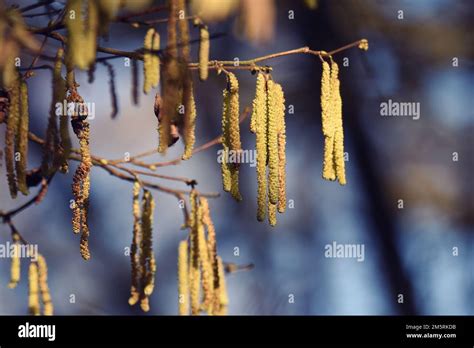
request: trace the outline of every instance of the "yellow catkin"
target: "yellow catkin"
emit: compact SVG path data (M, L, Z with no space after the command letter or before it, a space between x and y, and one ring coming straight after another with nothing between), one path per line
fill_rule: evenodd
M276 226L277 220L277 204L273 204L269 202L268 207L268 220L270 225L272 226Z
M129 302L130 305L134 305L138 302L140 294L140 282L141 271L139 253L139 248L141 241L141 224L140 219L141 211L139 197L141 187L138 181L135 181L133 188L133 202L132 206L133 220L133 235L131 247L130 251L131 265L131 286Z
M186 0L177 0L176 7L179 17L178 22L178 26L180 38L181 55L184 61L189 62L190 58L190 49L189 40L190 42L189 33L189 28L188 21L186 17Z
M28 285L29 283L29 310L30 314L35 315L40 315L39 289L38 268L37 264L31 261L29 268Z
M286 209L286 136L285 113L285 103L284 94L282 89L280 85L277 85L276 93L279 101L278 116L278 172L279 184L278 205L278 209L279 213L284 213Z
M257 119L261 114L266 112L266 84L264 75L261 73L257 74L256 89L255 95L252 106L252 112L250 124L250 129L252 133L257 133Z
M28 98L28 90L26 82L22 81L20 84L20 117L16 142L16 150L19 155L19 159L16 163L16 170L17 174L18 188L24 195L28 195L28 188L26 180L27 163L28 141L29 121Z
M241 201L242 199L239 189L239 167L241 150L240 129L239 116L240 118L239 105L239 85L236 76L232 73L228 73L228 88L230 96L229 97L227 123L228 121L227 130L227 146L237 159L237 163L233 163L230 167L231 177L231 186L230 190L232 197L238 201Z
M213 222L211 218L209 206L207 199L201 197L202 215L202 221L205 226L207 230L207 247L209 256L209 260L211 265L212 270L213 286L213 292L217 291L219 284L218 270L217 257L217 245L215 228ZM214 312L214 308L210 308L210 312ZM210 304L214 307L214 303Z
M47 284L48 278L48 273L46 261L42 255L38 255L38 259L37 262L38 266L39 288L41 295L41 300L43 304L43 315L53 315L53 310L54 310L49 289L48 282Z
M195 136L196 116L197 116L193 90L192 86L192 82L189 78L185 83L183 94L185 111L184 118L184 137L185 149L182 158L184 160L191 159L195 142Z
M258 186L257 191L257 220L262 221L265 219L267 202L267 145L268 111L267 113L268 105L267 101L268 97L266 82L264 88L265 94L265 103L256 111L258 111L255 116L256 136L257 167L257 182Z
M151 89L152 84L153 56L151 52L152 48L153 35L155 31L152 27L146 33L144 40L144 58L143 62L144 78L144 82L143 89L144 93L148 93Z
M15 288L19 282L20 280L21 269L20 252L20 248L21 248L20 244L18 240L15 240L13 247L14 252L13 253L11 261L10 281L8 285L9 288Z
M179 242L178 253L178 299L179 315L188 315L190 306L189 301L189 287L188 258L188 242L186 240Z
M199 77L201 81L207 80L208 76L209 57L210 47L210 39L209 32L206 26L201 26L200 29L199 53Z
M324 137L324 148L323 171L323 178L327 180L335 180L335 172L333 158L334 127L333 113L332 110L333 105L331 93L331 70L329 65L327 62L323 62L322 66L321 91L321 101L322 123L322 129Z
M161 63L160 58L157 52L161 49L160 42L160 36L158 32L155 32L153 38L152 48L155 53L154 52L153 59L153 75L154 73L153 87L157 87L159 85L160 77L160 71Z
M220 307L219 311L215 314L223 315L227 314L227 306L229 302L226 285L224 267L222 260L219 256L218 258L218 264L219 286L219 291L215 294L218 298L218 302L220 306Z
M76 66L84 70L87 66L87 55L83 52L87 51L84 48L85 43L84 32L84 23L82 19L82 0L69 0L67 3L65 18L65 22L68 33L68 38L67 57L68 63L72 66Z
M332 96L333 107L332 105L334 124L334 153L333 157L334 159L334 165L336 173L336 177L341 185L345 185L346 183L345 167L344 156L344 148L342 110L342 101L340 93L340 84L338 76L338 65L334 60L331 67L332 69Z
M97 36L99 29L99 16L98 3L95 1L87 1L87 10L86 29L84 33L85 43L85 47L83 48L86 64L86 68L95 63L97 44Z
M267 144L269 173L268 174L268 196L270 204L278 204L279 185L278 170L279 172L278 163L278 122L280 103L278 99L277 84L270 79L267 84L268 92L268 129L267 131L268 135Z
M10 194L12 198L16 198L18 189L15 172L15 140L18 130L18 125L20 118L20 83L18 77L12 81L12 86L9 91L10 104L5 137L5 158L6 162L7 178Z
M230 164L228 163L229 151L229 147L228 143L229 135L228 126L229 122L228 120L229 116L229 112L230 94L227 89L224 89L223 94L223 101L222 124L222 140L223 152L221 164L221 170L223 186L223 190L227 192L231 191L231 179Z
M209 308L212 304L213 292L213 287L214 283L212 267L211 263L209 259L209 253L206 239L204 226L202 220L202 206L199 206L198 210L199 220L197 227L197 234L198 248L199 262L201 269L202 281L203 297L203 301L202 308L209 312Z

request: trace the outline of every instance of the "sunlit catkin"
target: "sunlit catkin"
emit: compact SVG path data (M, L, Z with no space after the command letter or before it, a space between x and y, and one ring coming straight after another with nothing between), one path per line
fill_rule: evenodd
M37 262L38 266L39 288L41 295L41 300L43 304L43 315L53 315L53 306L49 289L48 282L48 271L46 261L42 255L38 255L38 259Z
M188 315L190 303L189 302L189 289L188 256L188 243L185 239L179 243L178 252L178 299L179 315Z
M322 65L321 92L321 107L322 129L324 137L324 147L323 170L323 178L327 180L335 180L335 174L333 154L334 131L333 108L333 101L331 95L331 71L329 64L324 61Z
M29 268L28 282L29 286L29 295L28 299L29 305L28 304L30 314L35 315L40 315L39 287L38 271L38 267L35 262L31 262Z
M252 133L256 133L257 129L257 120L259 116L266 112L266 83L264 75L260 72L257 76L255 96L252 105L252 111L250 123L250 129Z
M184 132L183 136L185 145L185 149L182 158L184 161L192 157L193 150L195 142L196 113L196 107L194 97L194 93L192 84L192 80L188 79L188 80L184 82L184 86L183 95L185 111L184 118Z
M28 141L29 121L28 98L28 89L25 81L20 82L20 117L16 142L16 151L19 156L19 160L16 161L16 170L17 174L18 188L24 195L28 195L28 188L26 180L27 161Z
M212 304L212 296L214 288L214 283L212 266L210 261L207 243L205 235L205 231L202 219L202 212L203 210L200 204L198 208L198 213L199 219L196 226L197 230L198 253L199 257L199 262L201 269L202 280L203 298L203 303L202 308L209 312L209 308Z
M156 51L158 51L160 47L160 37L158 33L153 28L149 28L145 36L144 43L144 61L143 65L144 73L144 82L143 89L144 93L148 93L151 89L157 86L159 82L159 74L160 62L159 57Z
M213 274L214 284L214 289L218 289L218 278L217 255L217 247L216 234L215 227L211 218L208 200L205 198L201 198L202 214L202 221L205 226L207 230L207 247L209 255L209 259L211 264Z
M267 147L268 111L268 105L267 101L268 97L266 82L264 88L265 94L265 100L262 107L259 100L259 108L256 108L257 113L255 115L256 141L257 163L257 182L258 186L257 191L257 220L262 222L265 218L267 205Z
M209 32L206 26L202 25L200 28L199 54L199 77L201 81L207 80L208 76L209 57L210 47L210 39Z
M11 198L16 198L18 189L15 171L15 140L18 130L18 125L20 118L20 82L18 77L12 81L12 86L9 91L9 97L10 101L9 112L6 129L5 140L5 154L7 177Z
M268 93L268 135L267 144L269 173L268 174L268 197L271 204L278 204L279 184L279 180L278 175L279 171L278 162L278 130L279 118L281 103L278 92L277 93L278 85L270 79L267 83Z
M227 314L227 306L229 302L225 278L224 266L221 258L219 256L218 259L218 264L219 286L219 290L216 294L218 297L220 306L220 310L215 314L223 315Z
M341 185L345 185L346 181L344 155L344 144L342 112L342 101L340 93L340 82L338 76L338 65L334 60L331 67L332 71L331 77L332 81L332 101L333 105L332 108L334 123L334 155L333 155L336 174L337 179Z
M141 187L138 181L135 181L133 187L133 201L132 205L133 221L133 234L131 247L130 251L131 265L131 286L129 302L130 305L134 305L138 302L140 294L140 286L141 268L139 254L139 249L141 241L141 211L139 197Z
M242 200L242 198L239 189L239 168L241 151L240 128L239 115L240 117L239 106L239 85L236 76L232 73L227 73L228 81L229 98L227 122L228 122L228 145L229 149L237 160L234 164L230 166L231 178L231 190L230 190L232 197L238 201Z
M279 184L278 205L278 209L279 213L284 213L286 209L286 136L285 113L285 102L283 90L279 84L276 90L278 97L279 102L278 115L278 172Z
M276 226L277 220L277 204L272 204L270 201L268 204L268 220L270 225L272 226Z
M87 66L87 56L85 53L84 45L86 44L84 36L84 22L82 19L82 0L68 0L64 19L68 34L67 61L72 66L76 66L84 70Z
M191 300L191 314L196 315L200 313L200 290L201 280L199 252L198 229L197 227L200 222L199 198L196 194L194 188L191 193L194 197L191 202L191 214L193 216L190 220L190 247L189 270L190 302Z
M11 260L10 281L8 285L9 288L15 288L20 280L21 268L20 253L21 247L17 235L14 235L14 243L12 247L13 249L13 254Z

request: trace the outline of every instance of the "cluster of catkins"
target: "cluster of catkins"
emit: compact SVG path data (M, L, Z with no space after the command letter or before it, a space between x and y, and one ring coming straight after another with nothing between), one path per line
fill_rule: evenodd
M178 306L180 315L197 315L203 311L210 315L225 315L227 311L228 300L225 282L224 267L222 260L217 254L216 235L215 228L210 216L208 201L204 197L200 197L193 188L190 195L191 211L188 217L187 226L189 230L189 235L187 239L180 242L178 250Z
M22 79L18 72L16 77L8 90L9 98L9 111L6 125L5 142L5 157L8 183L11 197L16 198L18 190L25 195L29 193L27 182L27 159L28 143L29 121L28 98L28 90L26 82Z
M129 299L129 304L134 305L140 300L140 306L143 311L148 312L150 308L149 303L149 299L154 289L154 281L156 270L156 264L153 249L152 236L153 226L153 215L155 204L151 192L147 190L143 190L143 192L140 205L140 197L141 185L137 180L133 187L133 237L130 252L132 272L131 273L131 295Z
M324 60L323 65L321 84L321 99L322 121L322 129L324 136L324 145L323 178L327 180L338 180L341 185L346 185L344 154L343 124L342 119L342 102L340 94L340 82L338 76L339 69L337 63L331 59L331 66Z
M148 29L144 41L144 59L143 70L144 76L143 89L146 94L161 82L161 92L155 97L155 114L158 119L159 144L157 149L161 153L165 153L168 147L172 146L182 134L185 147L182 159L186 160L191 158L195 141L196 109L194 98L193 83L188 64L191 60L190 53L190 38L188 20L182 15L186 13L186 5L184 0L170 0L169 5L169 15L167 27L167 48L160 53L160 37L154 28ZM200 37L199 54L199 76L202 81L206 80L208 75L209 55L209 34L206 26L197 19L194 24L199 28ZM134 83L138 81L135 76Z
M257 221L263 221L268 211L268 219L271 226L275 226L277 213L284 213L286 209L286 148L285 105L284 94L281 85L272 80L269 74L261 72L257 75L256 91L253 106L250 129L256 136L257 170L257 180L258 184L257 197ZM229 191L238 202L242 199L239 190L239 164L241 160L241 148L239 118L239 88L237 79L233 73L227 72L227 86L223 92L222 138L223 152L223 160L221 164L221 171L224 191ZM230 161L233 157L237 161Z
M47 281L48 279L48 273L46 261L42 255L38 253L36 261L31 260L29 267L28 280L29 288L28 305L30 314L35 315L41 315L41 302L43 309L43 315L53 315L53 306ZM20 259L22 248L20 237L17 233L13 233L13 251L11 263L11 275L10 277L9 288L15 288L20 281L21 267ZM29 250L26 245L26 250ZM27 255L31 257L33 255Z

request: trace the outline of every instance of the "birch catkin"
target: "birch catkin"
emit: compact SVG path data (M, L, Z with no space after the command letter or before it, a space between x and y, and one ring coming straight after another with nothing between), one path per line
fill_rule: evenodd
M222 138L221 142L223 147L223 152L221 164L221 171L223 186L223 190L227 192L231 191L231 176L230 167L228 162L229 154L229 124L230 94L227 89L224 89L223 94L223 101L222 124Z
M256 90L254 99L252 105L252 111L250 125L250 129L252 133L257 133L257 121L259 116L266 112L266 83L264 74L258 73L257 77L256 86Z
M286 209L286 136L285 113L285 102L283 90L281 86L277 84L277 90L276 88L278 102L279 106L278 111L278 125L277 129L278 135L278 173L279 183L278 206L278 213L284 213Z
M28 91L27 87L26 82L22 81L20 84L20 117L19 121L16 145L16 150L20 157L18 161L16 161L16 170L17 174L18 188L24 195L28 195L28 188L26 180L27 161L28 141L29 121L28 98Z
M189 315L189 287L188 258L188 242L185 240L179 243L178 254L178 299L179 315Z
M10 103L5 138L5 158L6 162L7 178L11 197L16 198L18 189L15 171L15 140L18 130L18 125L20 118L20 82L18 76L13 82L9 92Z
M334 143L333 147L334 155L333 155L336 174L337 179L341 185L345 185L346 181L344 155L344 148L342 110L342 101L340 93L340 82L338 76L338 64L333 60L331 68L332 72L331 76L332 82L332 101L333 105L332 108L334 124Z
M144 294L147 298L152 294L154 287L154 280L156 269L156 264L153 251L152 235L153 213L155 205L154 200L149 190L145 190L142 202L142 211L143 209L141 224L142 222L142 230L143 236L141 248L142 256L141 266L144 270L143 289Z
M196 108L192 83L192 80L188 79L184 82L183 98L184 100L185 113L184 116L184 137L185 149L181 159L185 160L189 159L192 157L195 141L196 112Z
M53 315L53 310L54 310L49 289L48 282L47 284L48 278L48 273L46 261L42 255L38 255L38 261L37 259L38 269L38 276L39 288L41 295L41 300L43 304L43 315Z
M240 117L239 108L239 85L236 76L232 73L228 73L228 84L227 88L229 93L228 98L226 122L227 122L227 136L226 142L228 148L237 159L237 163L233 163L229 168L231 176L230 190L232 197L238 201L241 201L242 199L239 189L239 167L241 151L240 130L239 115Z
M39 287L38 271L38 267L35 262L31 262L29 268L28 285L29 283L29 295L28 299L29 305L28 304L30 314L35 315L40 315Z
M268 161L269 172L268 177L268 194L269 202L274 205L278 203L279 180L278 175L278 124L279 110L278 112L279 105L278 96L276 91L277 87L275 83L271 80L267 81L268 95L268 137L267 141Z
M133 203L132 207L133 219L133 234L131 247L130 251L131 265L131 295L129 299L129 304L132 305L136 304L138 302L140 294L140 281L142 272L140 262L140 258L138 254L141 242L142 235L141 234L141 223L140 219L141 213L139 197L141 187L138 181L135 181L133 188Z
M9 288L15 288L19 282L20 280L21 271L20 250L20 243L18 239L18 236L15 234L13 238L14 240L13 248L14 252L12 256L11 262L10 281L8 285Z
M225 278L224 266L221 258L219 256L218 258L218 263L219 285L219 291L215 293L218 298L218 302L220 306L220 307L219 311L215 314L223 315L227 314L227 306L229 302Z
M207 247L209 255L209 259L211 264L212 270L212 278L215 280L213 285L214 291L218 288L219 284L218 279L217 250L217 245L215 228L211 217L209 207L208 199L201 197L202 213L202 221L205 226L207 230Z
M322 129L324 137L324 149L323 172L323 178L327 180L335 180L336 176L334 166L333 148L334 144L334 130L333 107L333 101L331 91L332 87L330 66L327 62L323 62L322 66L323 68L321 82L321 100L322 122Z
M143 65L144 71L144 80L143 91L147 94L152 88L157 87L159 82L160 66L160 60L158 55L156 51L160 50L160 37L158 33L153 28L149 28L145 36L144 43L144 61Z
M201 25L200 28L199 54L199 77L201 81L207 80L208 76L209 61L210 43L210 39L209 32L207 26Z
M192 314L195 315L199 314L200 310L200 292L201 276L199 266L199 253L198 230L197 226L200 222L198 207L198 198L194 189L193 189L191 193L195 197L192 202L191 213L193 216L192 220L193 224L189 227L191 228L190 235L190 266L189 277L190 289L191 311Z
M268 96L266 83L264 80L264 89L265 95L264 97L256 95L254 100L255 106L254 110L255 114L254 119L255 119L256 137L257 165L257 182L258 186L257 193L257 220L262 221L265 219L267 203L267 137L268 121L267 123L268 115L268 101L267 103Z
M209 255L203 222L202 215L203 210L202 205L199 205L197 214L198 218L196 227L197 231L198 254L199 262L201 269L202 280L203 298L203 309L209 312L209 306L212 306L212 302L213 286L214 284L212 267L211 263L209 259Z

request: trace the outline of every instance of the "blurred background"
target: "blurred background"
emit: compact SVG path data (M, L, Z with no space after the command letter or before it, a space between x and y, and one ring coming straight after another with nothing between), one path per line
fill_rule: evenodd
M242 167L240 184L243 201L238 203L222 191L220 165L216 162L218 145L179 165L159 169L158 173L196 178L201 191L221 191L221 197L210 202L211 212L217 231L218 252L226 262L255 265L254 270L231 274L226 278L230 300L229 314L256 315L333 315L474 314L474 264L473 111L473 54L472 1L427 0L411 1L344 0L336 1L296 1L274 0L240 1L218 0L217 12L209 5L203 9L212 35L211 59L247 59L304 46L329 51L365 37L370 42L368 52L353 48L334 56L340 67L345 139L347 182L346 187L321 179L323 142L319 104L321 64L317 56L293 55L265 62L273 67L273 78L284 87L286 104L294 106L294 114L287 114L287 195L295 206L279 217L276 228L256 221L256 169L247 165ZM132 239L131 184L120 180L97 168L93 168L90 210L91 260L85 263L79 254L79 236L72 234L69 205L74 163L69 174L55 176L44 201L13 218L15 224L29 242L38 244L49 265L49 283L56 314L144 315L138 307L129 307L130 260L123 252ZM131 105L131 70L122 59L110 60L115 69L120 111L116 119L112 121L107 69L99 64L94 84L87 83L87 73L78 73L79 91L86 101L96 103L96 118L91 121L91 151L98 156L114 159L156 148L158 139L153 111L154 93L140 96L140 106ZM157 264L156 285L149 314L177 315L177 245L187 232L180 230L183 216L175 197L155 191L154 247ZM201 83L194 74L198 117L197 146L220 134L221 102L225 79L211 71L208 81ZM31 129L35 134L44 134L51 101L51 73L41 69L29 80ZM14 290L8 289L10 259L0 259L0 315L27 314L27 269L23 263L21 284ZM108 39L101 39L101 45L129 51L141 48L146 29L114 23ZM324 258L325 246L334 242L365 245L365 260ZM420 118L380 116L380 104L389 100L420 103ZM246 71L238 72L241 109L252 104L256 78ZM15 207L28 198L10 199L3 169L0 190L2 211ZM174 159L184 150L180 140L165 156L151 155L151 161ZM255 138L248 130L248 119L242 126L243 149L254 149ZM29 167L39 165L42 149L31 143L29 153ZM47 16L27 19L30 26L47 26ZM9 226L0 224L0 243L10 240ZM46 54L53 56L58 42L47 40ZM28 6L32 1L6 1L7 5ZM164 41L166 36L166 25L156 25ZM169 186L184 189L184 184L158 181ZM61 9L65 2L55 1L51 8ZM166 18L166 12L142 18ZM25 67L32 57L23 55ZM191 49L196 62L197 44ZM192 37L198 38L198 30L192 29ZM193 9L199 10L199 0Z

